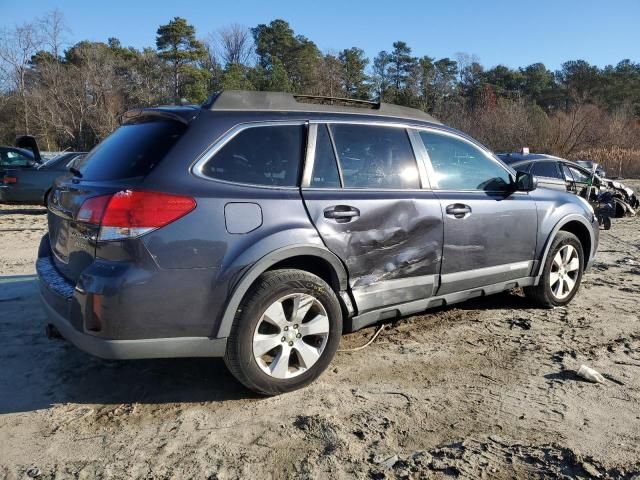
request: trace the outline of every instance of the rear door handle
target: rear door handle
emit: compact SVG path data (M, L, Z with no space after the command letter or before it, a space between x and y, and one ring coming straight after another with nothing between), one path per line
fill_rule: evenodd
M471 214L472 210L470 206L456 203L457 204L448 205L446 208L446 213L455 217L459 219L464 218Z
M336 205L338 206L330 207L324 210L324 217L329 219L333 219L340 223L345 223L350 221L355 218L360 216L360 212L357 208L349 206L343 205Z

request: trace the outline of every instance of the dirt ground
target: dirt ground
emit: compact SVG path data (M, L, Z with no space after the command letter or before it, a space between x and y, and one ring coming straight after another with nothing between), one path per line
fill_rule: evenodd
M615 220L612 231L602 233L597 263L585 278L580 293L567 309L536 310L516 291L389 323L371 346L355 353L340 353L319 381L304 390L273 398L257 398L235 382L219 359L187 359L119 362L92 358L64 341L44 337L44 316L38 302L33 263L47 221L40 208L0 206L0 478L352 478L490 478L561 477L640 479L640 217ZM586 383L574 373L582 363L594 368L607 377L606 385ZM344 336L342 349L364 344L376 328ZM8 231L26 227L34 230Z

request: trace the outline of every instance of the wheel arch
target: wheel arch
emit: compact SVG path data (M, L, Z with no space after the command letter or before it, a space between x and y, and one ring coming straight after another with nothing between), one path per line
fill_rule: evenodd
M47 207L47 201L48 197L51 192L53 188L54 187L49 187L44 193L42 198L42 202L45 207Z
M219 338L228 336L237 310L243 297L256 281L264 272L281 268L295 268L315 274L327 282L332 288L338 297L341 304L345 301L339 293L347 291L348 279L346 269L338 257L327 249L319 246L311 245L293 245L276 250L266 255L252 265L244 274L233 288L224 308L224 312L216 336ZM347 309L351 306L347 305Z
M561 220L555 225L547 239L541 260L537 268L536 277L539 277L542 273L552 244L558 232L563 231L569 232L575 235L579 240L582 246L584 256L583 260L585 269L592 255L592 250L596 241L592 231L592 227L583 216L575 214L567 216Z

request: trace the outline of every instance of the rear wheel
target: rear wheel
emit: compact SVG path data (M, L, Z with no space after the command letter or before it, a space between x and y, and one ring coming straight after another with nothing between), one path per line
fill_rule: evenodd
M306 386L318 377L329 364L337 349L342 331L342 315L338 299L328 284L318 277L307 272L287 269L264 273L245 296L235 317L227 344L225 362L234 376L249 389L265 395L274 395L294 390Z
M562 306L568 304L578 292L584 268L584 256L581 243L576 236L568 232L560 231L556 236L549 251L538 286L525 287L525 295L540 305L546 307Z

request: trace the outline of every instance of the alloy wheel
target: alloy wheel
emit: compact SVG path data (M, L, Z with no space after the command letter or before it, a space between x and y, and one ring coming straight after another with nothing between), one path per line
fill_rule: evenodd
M329 336L330 325L327 313L321 302L312 295L301 293L297 293L284 296L272 303L264 312L257 325L253 335L253 355L256 362L263 372L275 378L286 379L299 375L311 368L320 358L327 344Z
M554 258L551 266L549 282L552 294L559 300L565 299L573 292L577 285L580 263L577 250L571 245L565 245L559 249Z

